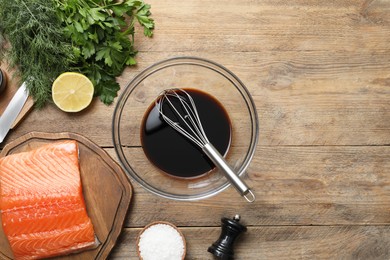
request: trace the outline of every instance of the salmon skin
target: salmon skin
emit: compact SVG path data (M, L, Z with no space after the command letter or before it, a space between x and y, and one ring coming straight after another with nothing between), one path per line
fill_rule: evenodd
M15 259L39 259L68 254L96 247L97 241L91 219L88 217L82 191L78 157L78 143L74 140L66 140L45 145L32 151L9 155L0 159L0 206L3 229L12 249Z

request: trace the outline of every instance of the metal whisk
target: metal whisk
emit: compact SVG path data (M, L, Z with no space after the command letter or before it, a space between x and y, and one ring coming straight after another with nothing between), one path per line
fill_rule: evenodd
M242 196L249 202L255 201L255 195L250 189L229 166L223 157L213 145L209 141L202 125L194 100L189 93L182 89L176 88L164 90L157 99L155 104L163 120L175 130L190 140L202 149L202 150L219 169L224 173L227 178L240 194ZM168 116L163 110L163 104L168 104L174 116Z

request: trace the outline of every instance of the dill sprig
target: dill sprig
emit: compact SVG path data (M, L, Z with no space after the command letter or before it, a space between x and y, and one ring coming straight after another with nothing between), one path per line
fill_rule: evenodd
M64 37L64 28L58 18L56 7L52 1L42 0L33 0L28 1L20 0L0 0L0 34L4 35L0 39L0 59L5 57L11 68L16 68L17 77L22 81L26 81L30 94L33 98L37 107L41 107L49 100L51 100L51 86L54 79L63 72L69 70L70 66L74 60L74 56L71 44L68 39ZM10 44L4 44L5 41Z

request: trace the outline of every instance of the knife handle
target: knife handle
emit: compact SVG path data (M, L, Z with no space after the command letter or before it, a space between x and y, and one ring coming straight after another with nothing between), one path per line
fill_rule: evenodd
M4 92L5 88L6 90L7 81L7 77L4 71L0 68L0 93Z

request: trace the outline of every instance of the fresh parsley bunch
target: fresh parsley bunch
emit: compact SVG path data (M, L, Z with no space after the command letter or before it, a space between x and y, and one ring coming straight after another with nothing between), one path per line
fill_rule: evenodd
M154 21L150 17L150 5L146 4L141 0L126 0L122 1L108 0L55 0L57 5L58 15L65 28L65 35L70 38L73 46L73 52L76 57L77 61L72 69L82 73L91 79L95 88L95 96L99 96L101 100L106 104L111 104L116 96L120 87L115 78L120 75L126 66L136 64L135 56L137 52L134 48L134 34L135 30L134 26L136 21L144 28L144 35L151 38L154 27Z

